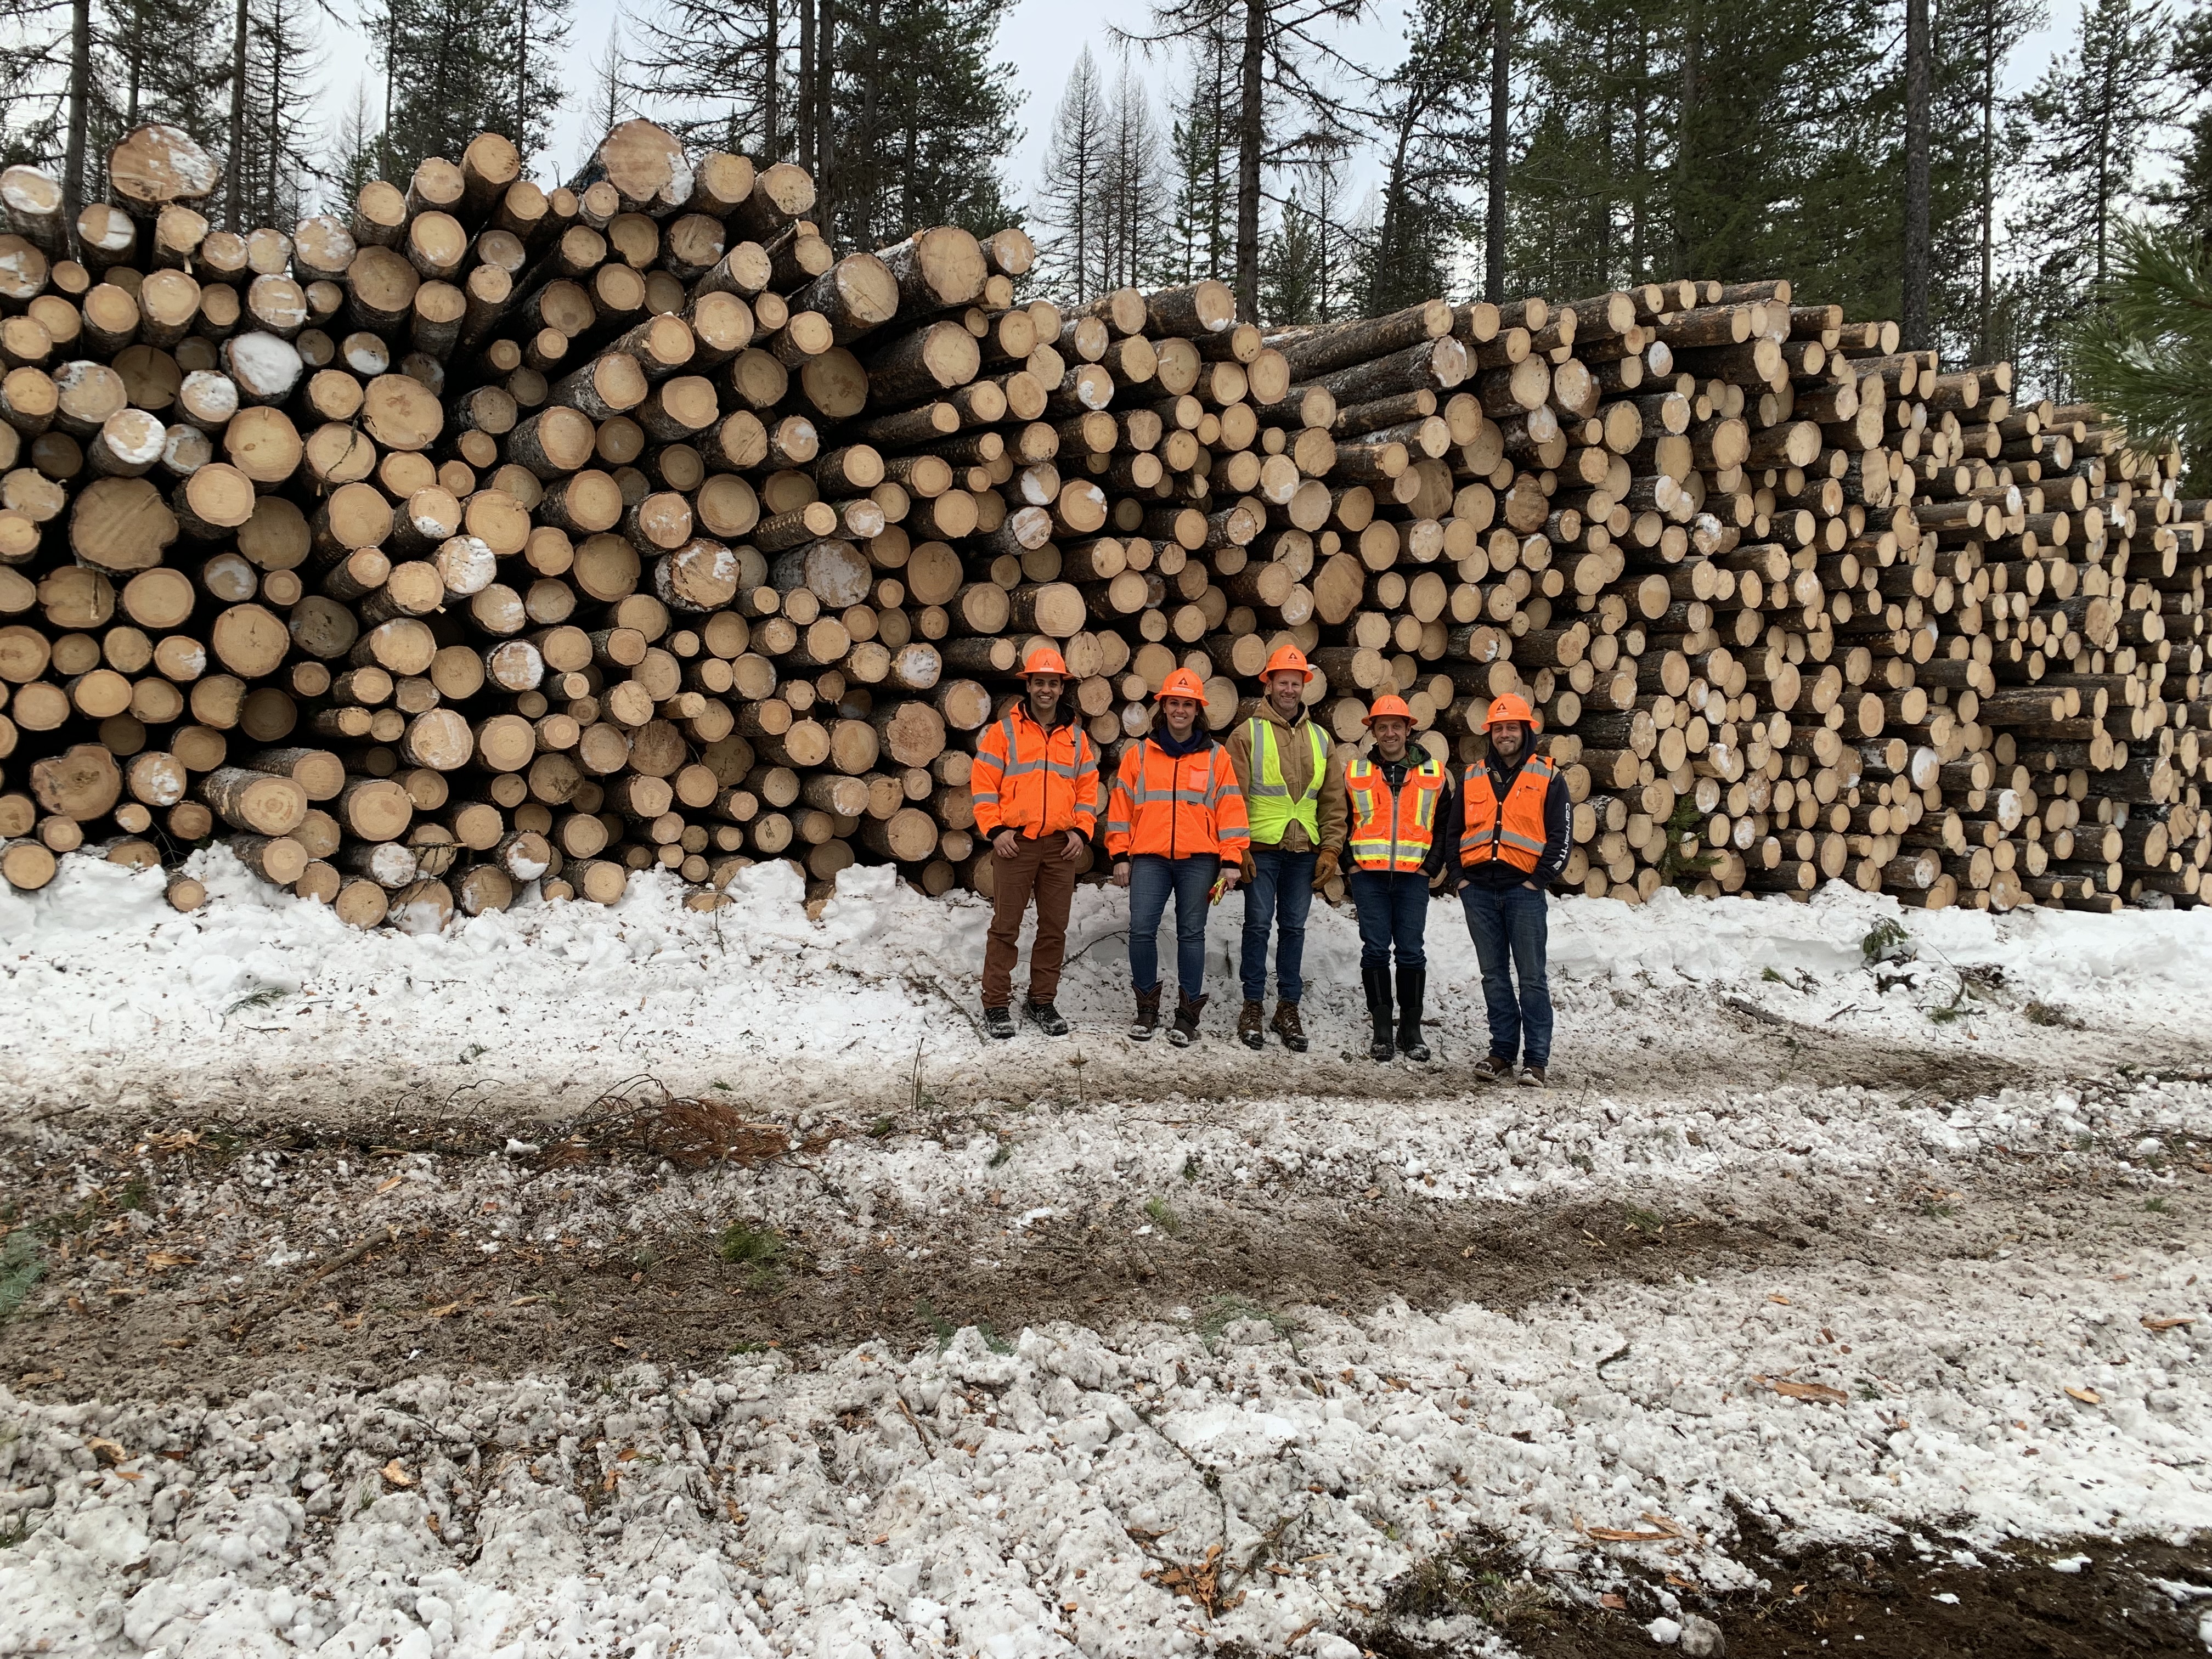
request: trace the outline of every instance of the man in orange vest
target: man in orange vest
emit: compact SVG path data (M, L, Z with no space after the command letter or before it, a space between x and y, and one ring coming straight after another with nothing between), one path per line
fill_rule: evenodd
M1373 753L1350 761L1346 772L1348 884L1356 909L1362 946L1362 974L1373 1030L1370 1056L1386 1063L1400 1052L1418 1064L1431 1059L1421 1034L1425 977L1425 930L1432 878L1443 872L1448 844L1436 833L1453 790L1444 763L1412 746L1413 715L1409 706L1395 694L1377 697L1364 721L1373 740ZM1395 957L1396 1030L1393 1030L1393 952Z
M1207 996L1203 992L1206 921L1212 901L1235 887L1248 836L1244 805L1225 751L1198 721L1206 691L1196 673L1181 668L1170 674L1155 697L1162 726L1125 750L1109 800L1104 836L1115 884L1130 890L1130 960L1137 1012L1128 1035L1147 1042L1158 1027L1162 988L1158 969L1158 931L1170 891L1176 902L1179 1000L1169 1040L1178 1048L1193 1042Z
M1057 650L1042 645L1031 650L1023 665L1026 696L980 736L970 781L976 827L994 846L995 890L983 972L982 1002L988 1035L995 1039L1012 1038L1016 1030L1010 1007L1022 921L1034 895L1037 915L1025 1013L1048 1036L1066 1036L1071 1028L1054 1006L1064 958L1066 927L1078 872L1097 817L1097 750L1061 699L1069 671Z
M1329 737L1308 716L1303 700L1314 672L1297 647L1285 644L1274 651L1261 671L1262 697L1254 716L1239 722L1225 744L1244 799L1252 840L1244 869L1246 890L1241 954L1243 1005L1237 1028L1239 1039L1254 1050L1263 1048L1266 1029L1273 1029L1291 1052L1304 1053L1309 1046L1300 1016L1303 950L1313 894L1337 872L1346 821L1342 765L1331 758ZM1270 934L1275 935L1278 1003L1272 1022L1262 1019Z
M1491 1037L1490 1054L1474 1067L1478 1080L1492 1083L1516 1077L1524 1086L1545 1087L1554 1022L1547 978L1547 888L1559 877L1568 854L1570 805L1565 777L1547 757L1534 753L1534 711L1518 696L1506 695L1492 700L1485 718L1490 752L1486 761L1466 767L1458 799L1450 807L1441 840L1459 848L1458 887L1480 963Z

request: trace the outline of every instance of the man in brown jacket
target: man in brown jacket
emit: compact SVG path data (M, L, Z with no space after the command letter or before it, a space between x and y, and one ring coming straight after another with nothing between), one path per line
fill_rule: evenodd
M1271 655L1261 675L1262 698L1257 714L1239 723L1225 744L1246 803L1251 840L1245 863L1245 903L1241 963L1243 999L1237 1034L1249 1048L1263 1048L1265 1029L1273 1028L1292 1053L1309 1048L1299 1015L1304 932L1314 892L1335 875L1346 836L1347 811L1343 765L1331 759L1330 738L1308 717L1302 700L1313 672L1297 647L1285 645ZM1271 933L1275 933L1279 1000L1273 1022L1262 1022L1267 952Z

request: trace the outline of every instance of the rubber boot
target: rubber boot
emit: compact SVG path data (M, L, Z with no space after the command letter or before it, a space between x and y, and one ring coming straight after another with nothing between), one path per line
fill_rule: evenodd
M1395 971L1398 1006L1397 1049L1414 1063L1426 1063L1431 1058L1431 1052L1423 1041L1421 1032L1425 980L1425 968L1399 966Z
M1363 967L1362 972L1373 1033L1370 1055L1378 1062L1389 1062L1395 1056L1391 983L1389 967Z

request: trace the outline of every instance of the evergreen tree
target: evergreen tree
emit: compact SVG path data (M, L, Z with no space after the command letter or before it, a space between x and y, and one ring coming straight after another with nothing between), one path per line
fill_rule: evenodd
M1261 316L1272 325L1302 325L1328 320L1330 283L1320 216L1294 192L1281 206L1277 227L1262 250L1261 266Z
M341 116L332 139L329 163L321 176L321 210L343 216L351 210L362 187L379 176L380 136L367 84L356 82L352 100Z
M1461 195L1478 181L1474 160L1487 135L1486 88L1481 76L1494 15L1489 0L1424 0L1408 19L1406 57L1385 85L1382 116L1385 173L1376 228L1362 258L1361 304L1376 315L1446 292L1452 251L1470 234L1475 222Z
M831 237L842 245L875 246L930 225L953 224L982 234L1019 222L1006 197L1000 167L1020 139L1013 67L994 58L1000 9L994 0L856 0L836 13L836 61L830 100L836 184Z
M2181 112L2170 70L2171 20L2163 5L2147 0L2089 0L2081 16L2075 46L2057 58L2020 102L2014 136L2022 155L2016 210L2007 227L2015 240L2027 315L2019 346L2035 380L2054 394L2066 388L2065 342L2111 273L2113 235L2124 214L2150 197L2142 171L2159 126Z
M1115 31L1124 41L1153 49L1180 41L1207 52L1226 46L1234 56L1234 75L1219 111L1235 152L1235 278L1240 315L1253 317L1259 307L1261 209L1267 170L1287 161L1306 159L1352 135L1357 107L1345 94L1369 79L1358 65L1349 61L1325 37L1329 25L1353 23L1367 15L1370 0L1153 0L1152 28L1143 33ZM1304 129L1281 143L1270 140L1287 119L1301 122Z
M1226 34L1218 30L1190 41L1188 80L1173 106L1169 146L1172 178L1166 243L1172 281L1180 283L1223 277L1234 270L1234 190L1224 113L1231 86L1232 62Z
M487 130L506 135L528 155L543 148L562 95L553 46L566 35L571 0L373 0L362 19L386 77L380 166L386 177L404 180L420 160L431 156L458 157L471 138ZM530 52L518 51L518 39L526 28L532 36Z
M1080 304L1104 288L1106 228L1097 216L1108 143L1109 117L1095 61L1086 45L1071 72L1055 114L1039 199L1041 220L1051 228L1039 246L1039 276L1073 303Z

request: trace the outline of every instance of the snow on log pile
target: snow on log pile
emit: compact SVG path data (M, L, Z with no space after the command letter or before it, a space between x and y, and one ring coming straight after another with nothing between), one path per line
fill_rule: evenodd
M1004 705L1028 641L1050 638L1106 759L1149 727L1149 694L1178 665L1203 676L1213 727L1233 724L1272 647L1294 640L1319 664L1310 699L1340 742L1379 691L1407 696L1429 741L1472 757L1487 700L1509 690L1534 699L1577 799L1569 887L1639 901L1662 887L1802 895L1836 878L1925 907L2194 902L2205 859L2204 502L2178 499L2179 457L2136 455L2091 407L2014 406L2006 365L1954 370L1776 282L1655 283L1568 303L1426 303L1387 317L1270 332L1238 322L1222 284L1109 295L1077 316L1016 297L1034 252L1024 234L927 228L888 249L840 253L823 239L802 169L684 149L651 123L627 122L568 187L541 188L495 134L286 232L210 228L214 168L173 129L134 131L110 164L119 198L65 223L53 180L17 167L0 182L0 869L10 885L35 890L72 849L168 867L216 837L252 870L362 926L498 911L526 891L613 902L638 870L676 871L709 908L747 863L793 860L817 901L854 862L893 863L927 893L990 886L966 784L974 737ZM205 888L179 872L171 901L193 908Z

